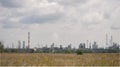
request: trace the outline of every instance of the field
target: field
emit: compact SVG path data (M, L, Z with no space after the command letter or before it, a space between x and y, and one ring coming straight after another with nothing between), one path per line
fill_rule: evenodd
M82 66L80 65L85 66L120 66L120 62L119 53L86 53L82 55L72 54L54 54L50 53L52 54L48 53L0 53L0 66Z

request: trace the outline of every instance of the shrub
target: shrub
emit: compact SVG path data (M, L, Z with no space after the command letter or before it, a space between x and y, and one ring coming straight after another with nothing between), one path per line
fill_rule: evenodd
M83 53L83 51L82 50L78 50L76 51L77 55L82 55Z
M72 50L66 50L65 53L73 53Z
M4 46L1 40L0 42L0 52L4 52Z

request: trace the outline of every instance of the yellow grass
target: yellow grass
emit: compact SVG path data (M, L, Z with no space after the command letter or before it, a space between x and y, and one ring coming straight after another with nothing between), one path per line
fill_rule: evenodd
M0 53L0 66L82 66L80 65L85 66L97 66L95 65L100 66L120 66L120 64L119 53L87 53L82 55L70 54L53 54L47 53L49 54L45 53L47 54L43 53Z

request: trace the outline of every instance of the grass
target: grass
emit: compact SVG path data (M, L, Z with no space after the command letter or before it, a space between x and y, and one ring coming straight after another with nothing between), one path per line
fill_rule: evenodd
M119 53L87 53L82 55L72 54L58 54L42 53L0 53L0 66L120 66L120 62Z

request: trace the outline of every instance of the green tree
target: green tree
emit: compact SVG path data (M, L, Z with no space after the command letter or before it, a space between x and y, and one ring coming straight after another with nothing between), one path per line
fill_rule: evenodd
M0 52L4 52L4 45L2 41L0 41Z
M82 55L83 53L83 51L82 50L78 50L76 51L77 55Z

